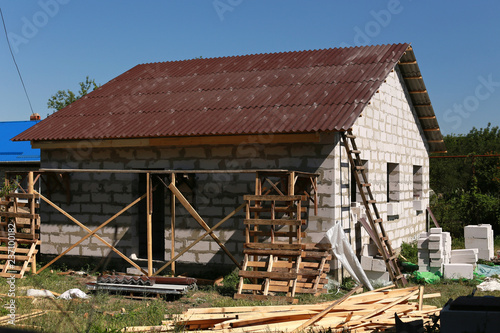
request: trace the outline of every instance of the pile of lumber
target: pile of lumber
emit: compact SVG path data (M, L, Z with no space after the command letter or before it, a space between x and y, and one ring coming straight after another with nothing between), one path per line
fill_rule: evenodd
M354 295L355 290L339 300L332 302L310 305L258 306L211 308L192 308L183 313L163 322L161 326L147 327L156 331L197 331L233 333L231 332L303 332L324 330L330 328L332 332L341 332L346 329L356 332L382 331L395 327L395 313L404 323L422 319L425 323L430 323L432 314L438 315L441 309L433 306L423 305L423 298L441 297L439 293L424 295L423 287L413 287L401 289L392 289L394 285L384 288ZM141 328L128 327L122 331L128 332L140 332Z

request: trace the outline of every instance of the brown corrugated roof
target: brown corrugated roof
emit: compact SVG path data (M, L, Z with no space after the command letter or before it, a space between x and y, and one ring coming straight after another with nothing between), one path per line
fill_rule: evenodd
M277 133L299 133L346 130L351 127L372 96L409 47L408 43L373 46L252 55L155 63L138 65L12 139L34 141L129 138Z

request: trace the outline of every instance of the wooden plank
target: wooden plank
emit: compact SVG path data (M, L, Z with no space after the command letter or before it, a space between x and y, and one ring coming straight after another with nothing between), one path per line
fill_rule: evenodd
M336 306L344 301L356 292L362 289L362 285L359 285L341 298L332 304L316 315L299 326L294 330L293 329L292 333L301 331L313 324L322 318Z
M175 195L172 191L171 194L171 200L170 204L171 208L171 253L171 259L175 258L175 235L176 209L175 205L176 201L175 199ZM171 270L174 276L175 276L175 260L172 260L171 266ZM176 174L172 172L171 177L171 182L175 184L176 180Z
M295 195L244 195L244 200L249 201L274 201L278 202L289 201L303 201L307 200L307 196Z
M29 222L23 222L19 221L15 223L17 229L22 228L31 228L31 223ZM0 227L6 228L13 223L9 222L0 222ZM40 229L40 225L37 223L36 223L33 228L34 230L38 230Z
M4 201L0 200L0 205L7 206L7 207L11 207L14 203L13 201ZM23 202L19 202L17 203L18 207L29 207L30 205L30 203ZM35 208L39 208L39 204L37 203L35 203Z
M269 278L275 280L289 280L294 279L297 277L297 273L293 272L287 273L276 272L258 271L240 271L239 273L239 277L248 278Z
M265 250L263 249L276 250L301 250L302 246L301 244L295 244L273 243L245 243L243 248L250 249L260 249Z
M293 264L287 261L281 260L277 260L279 261L274 261L273 266L275 268L283 268L287 269L292 268ZM316 262L306 262L302 261L300 265L301 268L319 269L319 267L320 263ZM248 267L265 268L267 267L267 262L265 261L249 261L248 263ZM325 264L322 271L324 272L328 272L330 270L330 266L327 262Z
M14 252L17 253L28 253L30 250L30 248L15 248ZM6 252L11 251L9 247L5 246L0 246L0 252Z
M279 257L291 257L289 256L295 257L301 254L301 251L285 250L266 250L248 249L244 249L243 252L245 254L260 256L264 256L273 255Z
M297 303L298 301L299 300L292 298L294 297L276 296L255 295L251 294L235 294L233 299L243 299L260 301L265 300L284 301L292 303Z
M255 236L260 237L270 237L271 235L271 231L259 230L256 231L250 230L249 235L253 237ZM286 238L295 236L296 234L295 232L281 231L274 231L274 235L276 238L281 237L286 237ZM301 232L301 237L304 238L307 236L307 232Z
M152 194L151 177L150 173L146 173L146 208L147 206L146 212L147 246L147 253L148 277L152 276L153 272L153 264L152 259L153 261L152 240Z
M306 221L304 220L281 219L280 219L245 219L244 222L245 225L284 225L299 226L306 223Z
M31 240L35 240L39 239L39 234L35 234L34 237L30 234L26 233L14 233L14 234L3 231L0 231L0 239L8 239L8 237L14 235L14 236L16 239L16 241L18 241L22 239Z
M327 260L331 260L331 254L330 254L327 252L308 251L303 251L302 254L302 258L321 258L325 257Z
M0 212L0 217L13 218L18 218L35 219L39 219L39 215L37 214L26 213L14 212Z
M298 210L294 207L275 207L274 210L275 212L284 213L293 213L297 211ZM249 209L250 212L260 213L261 212L271 212L271 208L269 207L258 207L250 206ZM306 213L307 211L307 207L301 207L300 212L302 213Z
M23 199L38 199L40 198L39 194L35 193L18 193L12 192L8 194L8 197Z

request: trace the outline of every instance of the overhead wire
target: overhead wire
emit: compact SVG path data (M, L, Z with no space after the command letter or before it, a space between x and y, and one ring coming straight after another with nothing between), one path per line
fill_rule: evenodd
M14 63L21 81L24 91L30 107L32 114L34 114L33 108L25 85L20 71L16 61L15 58L14 54L12 50L11 45L9 40L5 22L2 10L0 9L0 14L2 21L5 34L8 46Z

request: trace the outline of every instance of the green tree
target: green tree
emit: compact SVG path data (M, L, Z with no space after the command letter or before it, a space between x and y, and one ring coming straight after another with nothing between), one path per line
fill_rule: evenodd
M85 82L79 82L80 88L78 94L76 94L70 90L60 90L54 95L49 98L47 105L49 109L53 109L57 111L69 105L80 98L84 96L90 92L100 87L100 85L96 83L94 79L91 80L87 75Z
M433 158L430 162L430 177L431 187L437 195L432 201L432 209L436 217L445 230L452 232L452 237L463 237L463 227L470 224L492 224L496 234L500 232L500 157L488 156L500 154L500 130L498 126L493 127L489 123L486 128L478 129L474 128L466 135L447 135L444 139L448 152L447 156L467 156L455 158Z

